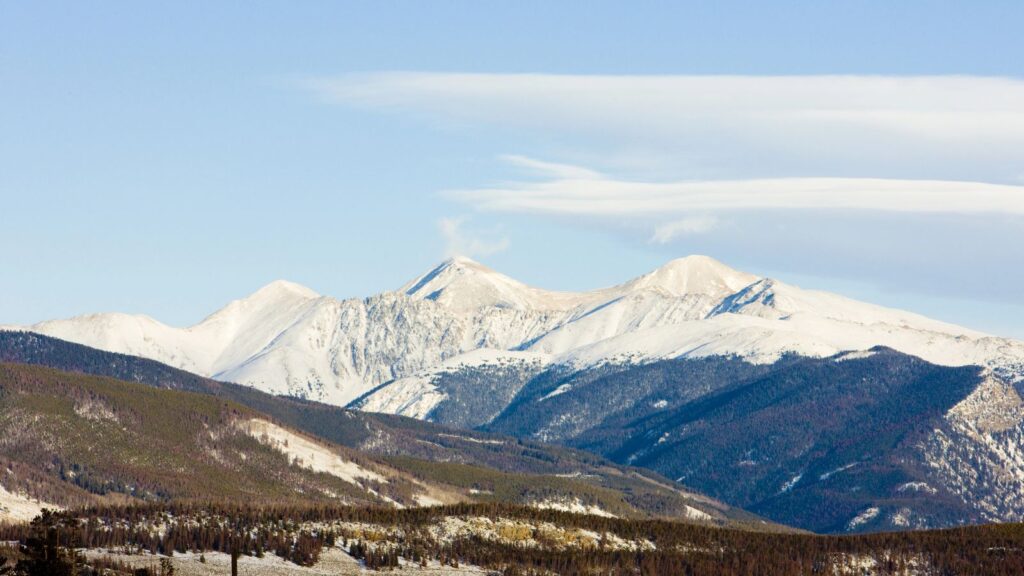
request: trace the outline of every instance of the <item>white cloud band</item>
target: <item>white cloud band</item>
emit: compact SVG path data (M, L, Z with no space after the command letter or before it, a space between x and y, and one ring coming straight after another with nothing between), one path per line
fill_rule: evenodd
M326 99L351 105L417 113L437 121L473 128L498 125L523 130L548 139L577 138L573 147L587 154L602 146L618 153L650 158L660 155L674 173L719 179L785 175L853 175L1017 182L1024 159L1024 81L1013 78L957 76L622 76L415 73L391 72L311 80L308 85ZM615 161L606 150L599 164L613 166Z
M785 209L840 210L845 209L902 212L972 214L989 213L1024 215L1024 187L970 182L852 178L799 178L657 183L634 182L603 178L571 179L556 179L540 182L513 183L499 187L448 191L444 195L488 211L585 215L592 216L631 216L662 217L667 215L744 210Z

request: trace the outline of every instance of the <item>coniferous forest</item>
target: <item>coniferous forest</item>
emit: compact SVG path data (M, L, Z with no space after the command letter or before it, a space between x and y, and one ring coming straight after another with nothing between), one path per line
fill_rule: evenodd
M1024 574L1024 525L1008 524L925 531L844 536L751 532L698 526L665 521L614 519L498 504L481 504L406 510L315 506L283 506L261 507L212 502L99 507L70 512L46 512L29 524L0 527L0 541L18 541L21 547L8 557L4 574L31 576L46 574L116 574L129 568L108 562L87 563L75 549L128 550L171 557L186 552L216 552L257 557L273 554L301 566L313 565L325 548L338 546L372 570L414 570L428 560L448 566L476 565L500 574L592 574L783 575L843 573L839 568L851 559L873 559L872 574ZM462 533L450 538L435 529L454 520L503 519L520 529Z

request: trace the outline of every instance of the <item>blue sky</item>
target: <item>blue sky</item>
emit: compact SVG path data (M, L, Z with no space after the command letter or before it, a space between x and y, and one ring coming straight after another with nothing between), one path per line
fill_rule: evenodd
M1024 5L1016 2L815 2L588 2L286 2L272 3L0 2L0 270L0 323L24 323L94 311L140 312L182 326L276 278L287 278L336 297L361 296L398 286L453 252L464 252L514 277L544 287L581 290L619 282L681 255L703 252L741 269L918 312L996 333L1024 337L1024 59Z

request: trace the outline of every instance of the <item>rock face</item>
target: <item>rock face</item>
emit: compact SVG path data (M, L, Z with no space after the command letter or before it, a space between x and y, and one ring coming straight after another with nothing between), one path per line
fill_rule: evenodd
M39 323L24 329L107 350L146 357L206 376L247 384L272 393L293 395L343 405L389 381L413 377L423 384L420 394L409 380L375 390L372 407L424 417L442 395L431 388L428 376L459 364L491 366L507 362L584 367L611 361L636 363L668 358L735 355L757 363L773 363L786 353L820 357L882 345L944 365L980 364L1013 381L1024 373L1024 345L899 311L857 302L832 294L804 290L732 269L708 257L692 256L675 260L654 271L614 287L581 293L557 292L530 287L466 258L450 259L395 291L362 299L336 300L290 282L278 281L241 300L234 301L194 326L176 329L144 316L100 314Z

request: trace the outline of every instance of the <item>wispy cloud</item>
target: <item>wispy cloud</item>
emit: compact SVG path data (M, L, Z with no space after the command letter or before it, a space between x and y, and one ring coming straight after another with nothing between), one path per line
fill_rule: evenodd
M685 214L749 210L795 209L802 210L860 210L890 212L973 214L983 213L1024 215L1024 186L1005 185L973 182L859 178L791 178L707 181L645 182L606 178L556 178L538 181L506 183L500 186L446 191L445 196L487 211L618 217L628 216L657 217ZM696 221L685 221L696 229Z
M465 225L469 219L465 217L446 217L438 220L438 228L445 242L445 255L449 257L454 256L481 257L506 250L510 244L508 237L502 235L496 230L469 230Z
M504 155L500 158L508 163L518 166L539 175L562 179L589 180L597 180L606 178L603 174L594 170L569 164L549 162L520 155Z
M662 244L666 244L679 237L707 233L716 227L718 223L718 218L714 216L705 216L686 217L679 220L675 220L662 224L656 226L650 240L653 243Z
M1014 182L1024 161L1024 81L1010 78L957 76L613 76L518 74L459 74L391 72L318 79L307 84L323 98L344 104L415 113L439 121L474 127L501 125L524 129L543 137L574 138L592 148L601 146L639 156L644 149L673 163L683 177L741 178L789 175L847 175L955 179Z

